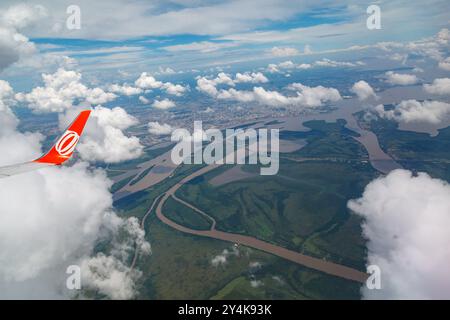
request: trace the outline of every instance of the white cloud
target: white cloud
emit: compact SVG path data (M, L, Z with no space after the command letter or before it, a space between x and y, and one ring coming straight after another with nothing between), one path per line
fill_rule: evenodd
M215 79L211 80L217 85L218 84L223 84L231 86L234 86L234 82L229 75L224 73L225 72L220 72Z
M445 45L449 43L450 39L450 32L447 28L443 28L436 34L436 38L439 43Z
M227 262L229 257L232 256L239 256L239 250L235 247L233 246L231 250L225 249L223 250L221 254L215 256L211 259L211 263L214 267L218 267L220 265L225 265Z
M279 70L277 65L275 64L269 64L267 68L267 71L271 73L277 73L281 71Z
M27 37L20 33L20 30L33 24L47 15L46 11L42 6L36 5L19 4L10 7L0 13L0 71L23 58L31 56L36 52L36 48L33 43L29 41Z
M277 64L268 64L267 71L271 73L278 73L282 71L280 70L284 70L303 69L301 70L309 69L313 67L355 67L364 65L365 63L361 61L352 62L348 62L336 61L324 58L324 59L316 61L311 64L307 63L303 63L297 64L290 60L285 61Z
M164 68L165 67L159 67L158 70L159 70L159 74L171 75L177 73L172 68L168 67Z
M115 163L136 158L142 154L143 147L137 137L133 136L127 137L122 131L138 123L137 119L128 114L124 109L117 107L110 109L99 106L93 109L89 120L86 126L83 136L77 147L80 155L83 159L91 162L98 161L102 161L108 163ZM60 117L60 127L65 128L74 117L78 111L77 109L71 109Z
M117 97L115 94L107 92L100 88L89 88L81 83L81 74L75 71L67 71L60 67L54 74L42 74L45 87L34 87L30 93L19 93L15 96L17 100L27 102L30 109L36 112L61 112L73 106L77 102L85 102L96 105L105 103L113 100Z
M140 94L142 93L142 89L140 88L130 86L125 84L126 85L122 85L115 84L111 85L109 90L112 92L117 93L121 95L125 95L128 96Z
M139 98L138 98L141 103L144 104L149 104L150 102L151 101L144 96L139 96Z
M187 88L181 85L177 84L173 84L169 82L165 82L162 87L166 90L167 93L173 95L178 96L182 96L187 90Z
M294 83L290 85L289 84L288 89L296 91L301 101L301 105L312 107L319 106L326 102L330 101L333 102L338 101L342 99L340 94L338 90L334 88L329 88L321 86L311 87L306 86L299 83Z
M442 95L450 95L450 78L439 78L434 80L432 84L424 84L423 89L427 92L431 94Z
M137 80L135 81L135 85L140 88L143 89L153 89L160 88L163 84L162 82L158 81L152 76L148 74L146 73L148 72L143 72Z
M353 85L350 91L356 94L357 95L359 100L365 100L370 97L377 97L373 89L366 81L360 80Z
M312 87L305 86L299 83L294 83L288 86L288 90L296 91L297 96L286 96L276 91L268 91L261 87L253 87L252 91L242 90L237 90L233 88L217 90L217 84L226 83L233 86L237 83L242 82L267 82L268 80L262 73L242 74L238 73L233 81L228 75L223 73L214 79L208 79L205 77L197 77L197 90L207 94L212 97L223 100L235 100L241 102L256 102L263 105L274 106L288 106L286 105L305 107L314 107L321 106L324 102L331 101L337 101L341 99L339 92L333 88L326 88L322 86Z
M195 42L187 44L174 45L170 46L163 47L163 49L171 52L190 51L198 51L202 53L208 53L216 51L221 49L233 47L237 46L237 43L229 42L215 42L203 41L201 42Z
M288 70L299 69L304 70L313 67L313 65L306 63L296 64L293 62L289 60L276 64L269 64L267 68L267 71L271 73L281 73L283 69L284 70Z
M360 61L354 62L356 63L350 62L336 61L324 58L324 59L316 61L314 63L315 66L324 67L354 67L364 65L364 63Z
M148 125L148 129L149 133L156 135L169 135L174 129L173 127L168 124L161 124L158 122L149 122Z
M363 229L364 234L368 241L368 265L377 265L381 271L381 290L368 290L365 285L362 290L365 298L400 299L450 299L450 285L447 266L450 259L450 234L447 229L450 224L450 187L447 182L432 178L425 173L420 173L415 177L410 171L402 170L395 170L385 177L379 178L367 185L361 198L348 203L349 208L364 218Z
M252 288L257 288L265 284L260 280L252 280L251 279L250 284Z
M260 72L256 72L249 73L248 72L241 74L242 73L237 73L235 77L234 83L264 83L268 82L268 79Z
M288 89L296 91L297 96L286 96L276 91L268 91L261 87L254 87L252 91L236 90L233 88L226 90L220 90L216 97L217 99L232 100L243 102L256 102L262 105L273 106L289 106L287 105L302 107L315 107L320 106L324 103L330 101L337 101L341 99L339 92L333 88L327 88L322 86L312 87L305 86L299 83L294 83L288 86Z
M448 57L444 60L439 62L438 64L439 68L447 71L450 71L450 57Z
M389 71L385 73L386 79L387 82L393 85L410 85L415 84L419 82L419 80L416 75L408 74L403 74L395 73L391 71Z
M291 69L295 68L295 64L292 61L288 60L289 61L285 61L278 64L278 67L284 69Z
M217 96L218 92L217 88L216 87L216 83L212 80L210 80L204 77L201 77L197 79L197 86L196 88L197 90L207 94L214 97Z
M288 47L273 47L270 51L273 56L279 57L283 57L297 55L300 53L297 49Z
M236 84L243 83L265 83L269 81L263 73L259 72L252 72L236 73L234 79L228 74L221 72L213 79L209 79L205 77L197 77L197 85L196 89L213 97L219 96L219 92L217 89L217 85L226 85L234 87ZM222 90L220 96L223 97L227 95L227 92ZM231 90L230 93L235 91Z
M187 90L187 88L183 86L178 84L174 84L170 82L165 82L157 81L154 77L150 75L146 72L142 72L140 76L135 82L135 85L139 88L144 90L151 89L158 89L165 90L169 94L179 96L183 95Z
M136 247L140 254L147 255L151 253L151 249L150 245L145 239L145 232L140 228L138 220L134 217L124 220L117 218L111 241L112 245L109 256L101 252L91 257L82 259L80 265L82 272L82 282L88 288L96 290L100 293L114 299L132 299L136 293L136 283L143 273L136 269L132 269L126 264L133 253Z
M164 110L175 107L175 103L173 101L166 98L167 99L159 100L155 100L152 105L153 107Z
M68 298L74 293L66 291L66 268L71 265L81 265L82 286L101 293L110 298L133 298L136 293L135 284L141 274L138 270L132 271L127 267L130 256L133 252L135 243L144 254L150 252L150 245L145 241L144 234L135 218L125 219L119 218L114 212L112 206L112 196L109 190L111 183L102 169L90 170L86 163L80 162L72 166L53 167L18 175L0 180L0 288L0 297L22 299ZM22 133L17 130L18 120L10 110L9 105L12 91L7 83L1 81L0 89L0 166L35 159L41 152L42 135L34 133ZM109 261L108 267L94 271L84 268L88 265L92 266L100 255ZM109 249L102 254L94 254L94 248L98 241L109 243ZM90 276L91 272L102 272L101 281L93 281L100 279Z
M434 124L439 124L449 117L450 113L450 104L448 103L437 101L428 101L420 102L416 100L405 100L390 110L386 110L384 106L380 104L374 108L375 111L380 117L405 123L418 122L422 122Z

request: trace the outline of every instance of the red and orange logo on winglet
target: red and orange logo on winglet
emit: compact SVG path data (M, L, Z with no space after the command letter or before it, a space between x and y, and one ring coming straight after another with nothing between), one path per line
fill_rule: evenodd
M45 155L38 159L34 160L34 162L43 163L47 163L52 164L59 165L68 160L71 156L82 133L91 111L86 109L85 111L81 111L77 118L73 122L50 150Z

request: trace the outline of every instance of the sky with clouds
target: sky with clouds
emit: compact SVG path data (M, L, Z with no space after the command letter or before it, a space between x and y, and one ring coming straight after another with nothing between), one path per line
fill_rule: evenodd
M175 128L172 124L154 121L144 124L127 109L128 100L162 113L186 106L190 102L224 102L276 109L281 107L299 111L324 107L352 97L368 105L368 113L403 125L417 122L438 128L447 127L450 120L450 27L447 0L415 1L315 1L251 0L229 1L176 0L170 1L116 0L101 2L82 0L76 2L81 11L81 30L66 29L67 8L73 1L27 1L25 5L16 1L3 0L0 6L0 165L29 160L42 153L45 132L22 132L20 125L23 119L14 112L19 105L35 115L54 114L60 131L84 108L92 108L92 117L78 146L79 162L74 166L49 169L11 178L11 183L0 182L0 212L0 286L11 288L9 297L22 296L30 287L48 288L47 297L61 297L61 273L56 279L50 276L69 263L79 263L89 270L85 280L91 287L112 298L132 298L136 293L134 284L141 274L131 272L125 263L135 240L150 254L150 246L136 220L118 218L112 205L111 182L101 168L91 169L95 163L116 163L141 157L144 147L143 141L126 130L137 125L146 125L150 136L168 136ZM414 234L428 214L427 204L433 195L439 195L441 204L430 232L447 226L449 189L448 184L423 174L416 178L409 172L396 172L369 184L361 198L349 202L350 209L367 218L364 231L369 240L369 259L385 266L398 281L389 291L390 297L400 297L411 291L409 285L415 274L402 272L401 262L386 261L393 251L409 258L408 247L394 245L389 252L382 240L393 233L388 227L398 212L412 212L411 224L403 230L405 235ZM434 297L450 292L449 285L433 278L430 287L421 282L413 283L423 298ZM399 101L388 107L380 103L386 88L411 88L417 95L399 97ZM369 30L366 25L367 7L375 3L381 7L381 30ZM106 232L113 245L109 253L98 253L93 250L100 234ZM428 236L413 243L415 249L430 254ZM69 185L74 178L80 182L67 190L73 197L65 201L61 181ZM121 243L114 235L123 228L130 234L130 243ZM433 274L434 264L421 268L420 261L414 261L418 273ZM449 242L446 229L436 235L435 242L444 245ZM224 251L217 259L217 264L223 263L231 253ZM23 185L27 185L28 203L22 201ZM417 199L423 206L409 207L410 198ZM71 241L79 232L83 234L87 241ZM221 112L215 104L201 112ZM402 193L402 184L411 186L408 194ZM422 195L423 188L436 191ZM379 209L378 203L390 204ZM48 226L52 232L41 233ZM310 74L304 82L300 76ZM30 219L23 224L23 215ZM447 249L444 260L450 256Z
M27 1L27 5L39 8L33 16L15 28L33 42L41 54L40 61L28 61L28 66L35 64L49 65L49 60L62 64L70 64L75 59L81 70L107 72L118 71L134 73L145 68L152 73L158 72L164 75L167 68L175 72L239 62L248 63L285 55L302 56L308 61L310 55L319 52L373 44L382 41L408 41L431 36L448 24L447 1L430 0L425 7L421 1L376 1L381 8L382 30L368 30L366 26L367 15L366 10L371 1L305 1L259 0L222 1L182 0L164 1L114 0L106 2L97 2L81 0L76 2L81 11L81 29L75 30L66 29L67 8L73 1ZM18 2L5 0L0 5L0 11L4 12ZM4 17L7 23L22 19L8 12ZM21 51L33 49L23 47Z

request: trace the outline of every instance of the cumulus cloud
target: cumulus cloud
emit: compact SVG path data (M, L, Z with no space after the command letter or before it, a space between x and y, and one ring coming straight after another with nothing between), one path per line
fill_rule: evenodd
M210 96L216 96L218 93L218 91L216 87L216 83L212 80L208 79L204 77L201 77L197 79L197 86L196 88L197 90L207 94Z
M177 73L172 68L168 67L165 68L160 66L158 69L159 74L162 74L169 75Z
M226 85L230 86L235 87L236 84L243 83L265 83L269 81L263 73L259 72L252 72L236 73L234 79L228 74L221 72L215 77L217 78L210 79L206 77L197 77L197 85L196 89L202 92L214 97L218 95L217 85Z
M139 96L139 98L138 98L141 103L144 104L149 104L150 102L151 101L144 96Z
M85 283L87 288L95 290L102 294L114 299L132 299L136 293L136 283L143 273L138 270L130 268L126 263L134 253L135 245L140 254L147 255L151 253L151 246L145 239L145 232L140 228L138 220L134 217L123 220L114 215L115 224L113 229L109 231L112 245L107 254L101 252L91 257L85 258L79 262L82 271L82 283Z
M438 78L433 81L432 84L424 84L423 87L425 91L431 94L442 95L450 95L450 78Z
M364 235L368 240L368 265L377 265L381 271L381 290L368 290L365 285L362 290L365 298L402 299L450 299L450 283L448 279L448 261L450 261L450 234L447 229L450 224L450 187L448 183L438 179L434 179L425 173L414 175L409 171L403 170L395 170L385 177L378 178L367 185L361 198L349 201L348 205L351 210L364 217L363 230Z
M112 196L109 190L112 184L102 169L90 170L87 163L79 162L72 166L52 167L7 178L0 179L0 276L1 298L68 298L74 293L66 290L66 268L71 265L81 266L82 282L82 289L89 289L111 298L132 298L135 294L135 281L141 276L139 271L132 272L126 265L135 243L143 253L150 253L150 245L145 241L144 234L135 218L127 219L119 218L114 212L112 206ZM11 111L9 105L13 91L6 82L2 81L0 85L0 150L0 165L4 165L26 161L34 158L41 154L41 135L34 133L22 133L17 130L18 120ZM110 244L107 252L95 253L95 246L100 241ZM99 258L109 261L101 268L90 268L90 266L102 266L98 262ZM101 277L95 277L92 273L100 273ZM23 201L25 194L27 201Z
M156 135L169 135L174 129L173 127L168 124L161 124L158 122L149 122L148 125L148 129L149 133Z
M303 107L314 107L321 106L324 102L331 101L337 101L341 99L339 92L333 88L326 88L321 86L313 87L305 86L299 83L295 83L287 87L291 90L296 91L297 96L286 96L276 91L267 90L261 87L254 87L252 91L236 90L232 88L227 90L221 90L217 96L218 99L233 100L244 102L256 102L263 105L274 106L287 106L287 105Z
M187 88L183 86L178 84L174 84L170 82L166 82L164 83L155 79L154 77L145 72L143 72L135 82L135 85L139 88L145 90L154 89L158 89L165 90L169 94L179 96L183 95L187 90Z
M384 106L380 104L374 108L375 112L381 117L399 122L409 123L414 122L422 122L434 124L438 124L443 122L450 116L450 104L448 103L437 101L428 101L420 102L416 100L407 100L403 101L392 109L387 110Z
M221 254L214 256L211 260L211 264L215 267L217 267L221 265L225 265L227 262L229 257L232 256L239 256L239 250L235 247L233 246L231 250L228 249L224 249Z
M302 105L313 107L322 105L325 102L333 102L341 100L341 96L338 90L334 88L329 88L321 86L311 87L303 85L300 83L293 83L288 86L288 89L293 90L297 92L300 103Z
M128 96L140 94L142 93L142 89L140 88L130 86L125 84L126 85L122 85L115 84L111 85L109 90L112 92L122 95Z
M143 147L137 137L133 136L127 137L123 131L128 128L138 123L137 119L128 114L123 108L115 107L113 109L97 106L92 111L91 116L86 126L83 138L79 143L77 148L82 159L93 162L98 161L102 161L108 163L115 163L136 158L142 154ZM60 127L65 128L75 116L79 110L72 109L60 116Z
M248 72L241 74L242 73L237 73L235 77L234 83L264 83L268 82L268 79L260 72L256 72L249 73Z
M283 70L293 70L298 69L302 70L309 69L315 67L355 67L364 65L364 62L360 61L354 62L336 61L324 58L324 59L316 61L312 63L303 63L297 64L292 61L288 60L277 64L268 64L267 71L271 73L279 73ZM306 47L305 46L305 50L310 50ZM312 53L311 51L308 53Z
M89 88L81 83L82 74L75 71L67 71L60 67L54 74L42 74L42 78L46 86L33 88L31 92L27 93L18 93L15 99L28 103L29 108L36 112L61 112L70 108L77 103L86 102L94 105L103 104L113 100L117 97L114 93L106 92L100 88Z
M169 82L167 82L163 84L162 88L169 94L177 96L182 96L187 90L187 88L181 85L177 84L173 84Z
M261 87L253 87L252 91L246 90L237 90L233 88L217 90L216 85L219 78L213 79L208 79L204 77L199 77L197 80L197 90L205 93L215 98L222 100L233 100L241 102L256 102L263 105L274 106L286 106L288 105L304 107L315 107L320 106L324 103L330 101L334 102L340 100L341 97L337 89L322 87L324 86L310 87L298 83L294 83L288 86L288 89L296 92L297 96L286 96L276 91L267 90ZM237 83L235 79L232 84Z
M357 96L359 100L365 100L370 97L377 97L373 89L366 81L362 80L360 80L353 85L350 91L357 95Z
M28 57L32 55L36 52L36 47L29 39L20 32L20 30L31 25L46 16L47 12L43 7L38 5L19 4L10 7L0 13L0 72L4 69L24 57Z
M13 163L18 163L32 159L40 154L40 142L43 137L37 133L22 133L17 130L19 123L19 121L12 111L11 106L15 104L13 89L7 81L0 80L0 144L1 148L0 165L7 165Z
M438 65L439 68L447 71L450 71L450 57L448 57L442 61L439 62Z
M443 28L436 34L436 38L437 42L443 45L447 45L449 43L450 39L450 32L447 28Z
M226 84L233 86L241 82L266 82L269 80L261 73L237 73L235 79L224 73L220 73L215 79L209 79L205 77L197 77L197 90L207 94L212 97L222 100L234 100L242 102L256 102L263 105L274 106L284 106L289 105L307 107L315 107L320 106L324 103L329 101L333 102L341 99L339 92L333 88L328 88L321 86L313 87L309 87L299 83L294 83L288 86L288 89L296 92L297 96L286 96L279 92L267 90L261 87L255 87L251 90L237 90L233 88L219 90L217 87L218 84Z
M279 57L283 57L297 55L300 53L297 49L288 47L273 47L270 51L273 56Z
M143 72L135 82L136 86L142 89L154 89L159 88L164 84L160 81L157 81L154 77L150 75L146 72Z
M252 280L250 280L250 284L252 288L257 288L263 285L264 285L263 281L254 279Z
M205 77L197 77L197 85L196 89L211 96L216 96L218 92L217 88L215 87L218 85L222 85L235 86L235 81L227 74L223 72L220 72L217 76L217 77L213 79L209 79Z
M393 71L389 71L385 73L386 79L387 82L393 85L410 85L415 84L419 82L419 80L416 75L408 74L404 74L394 73Z
M175 107L175 103L173 101L166 98L167 99L159 100L155 100L152 105L154 107L158 109L160 109L164 110L169 109Z

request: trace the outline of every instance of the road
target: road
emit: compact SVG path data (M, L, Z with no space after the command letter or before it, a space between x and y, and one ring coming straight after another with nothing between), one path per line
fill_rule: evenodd
M159 198L161 199L156 208L156 214L159 220L165 224L181 232L193 235L207 237L225 241L249 247L266 252L318 271L345 279L364 283L369 275L358 270L328 261L308 256L292 250L287 249L259 239L249 236L220 231L215 229L216 224L214 219L199 209L175 196L175 192L186 183L193 179L219 167L221 164L213 164L196 171L173 186L167 191L156 198L147 212L141 224L143 226L147 216L153 209ZM169 219L163 214L163 207L168 198L172 197L177 201L187 206L203 215L213 222L210 230L196 230L188 228ZM134 267L138 253L135 253L132 266Z

